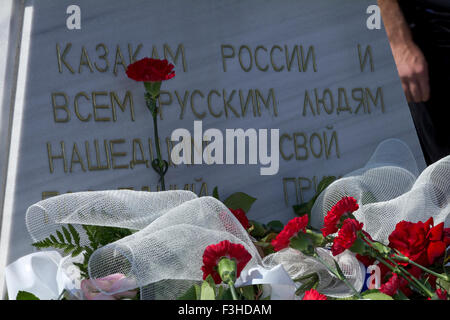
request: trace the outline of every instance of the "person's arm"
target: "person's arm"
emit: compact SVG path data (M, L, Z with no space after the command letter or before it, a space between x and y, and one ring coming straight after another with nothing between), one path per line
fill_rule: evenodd
M405 19L397 0L378 0L387 35L389 39L391 47L403 88L408 102L420 102L429 100L430 96L430 92L428 72L428 66L425 58L422 52L414 42L412 36L411 31Z

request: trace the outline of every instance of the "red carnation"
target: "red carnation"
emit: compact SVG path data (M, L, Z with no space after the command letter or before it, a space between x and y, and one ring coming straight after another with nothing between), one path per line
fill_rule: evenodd
M333 256L335 256L352 247L357 238L357 231L362 230L363 224L353 219L346 219L343 223L342 227L339 231L338 236L335 238L331 249Z
M308 223L308 215L303 215L305 216L295 218L289 221L282 231L279 233L275 239L273 239L271 243L275 251L279 251L289 246L290 240L294 237L301 231L306 232L306 227Z
M436 292L437 297L441 300L447 300L448 296L448 294L446 290L442 289L437 289Z
M175 77L175 71L173 71L174 65L169 63L166 59L163 60L150 58L144 58L131 64L127 68L126 73L128 77L136 81L151 82L159 82L171 79L171 78Z
M443 222L435 227L432 216L428 221L415 223L404 221L399 222L394 230L389 237L389 246L401 252L401 253L417 263L426 267L432 265L437 258L441 257L445 253L446 247L450 241L450 236L445 231Z
M324 219L324 225L321 230L324 237L328 236L328 235L336 233L342 217L345 217L348 213L352 213L360 208L357 203L357 200L352 197L345 197L335 204L327 214Z
M391 296L395 295L398 291L400 287L400 279L397 274L394 273L388 281L382 285L381 286L379 290L383 293L387 295Z
M375 258L369 256L357 254L356 253L356 257L366 268L374 264L376 260Z
M246 229L250 228L250 224L245 212L240 208L234 210L230 208L229 209L232 213L242 225L245 229Z
M204 281L210 274L214 280L216 284L220 284L222 281L217 269L217 266L220 260L225 257L225 258L234 259L236 262L237 267L237 271L236 278L239 277L241 272L250 260L251 260L252 256L248 252L243 245L239 244L234 244L227 240L224 240L217 244L209 245L205 250L203 256L203 264L202 268Z
M311 289L311 290L306 291L302 300L327 300L327 298L325 295L321 294L316 290L315 289Z

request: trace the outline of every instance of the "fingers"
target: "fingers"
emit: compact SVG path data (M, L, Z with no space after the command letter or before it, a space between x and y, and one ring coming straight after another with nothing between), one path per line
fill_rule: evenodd
M423 101L422 98L422 94L421 89L419 84L419 80L418 82L417 79L411 79L409 82L409 90L411 98L410 102L413 102L418 103Z
M428 72L428 68L425 68L424 70L418 79L418 85L420 86L420 90L422 94L421 97L424 102L429 100L430 98L430 89Z
M413 43L404 43L403 45L391 47L393 48L394 57L405 95L408 102L416 102L414 103L424 102L430 99L430 90L428 69L428 65L425 57L419 47Z
M407 81L402 80L402 85L404 93L405 93L406 99L409 102L413 102L413 100L409 87L409 82Z
M416 103L428 101L430 98L430 88L428 76L428 71L414 74L411 76L402 78L402 85L406 98L408 102L414 102Z

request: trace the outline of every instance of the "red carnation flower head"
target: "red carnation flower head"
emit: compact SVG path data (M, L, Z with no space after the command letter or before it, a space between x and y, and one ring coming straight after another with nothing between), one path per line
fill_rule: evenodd
M357 238L357 232L362 230L363 224L354 219L346 219L343 223L342 227L339 231L338 236L334 239L333 244L331 249L333 256L335 256L352 247Z
M353 212L359 209L357 202L357 200L352 197L345 197L335 204L327 214L324 219L324 225L321 230L324 237L337 232L342 218L345 218L348 214Z
M174 65L170 63L165 59L164 60L149 58L146 57L131 64L127 67L126 73L128 77L136 81L147 82L159 82L171 79L175 76Z
M237 270L236 277L238 278L241 272L247 264L251 259L252 257L242 244L238 244L232 243L228 240L224 240L217 244L213 244L208 246L205 250L203 256L203 265L201 269L203 272L203 277L204 281L210 274L214 280L216 284L220 284L222 280L218 272L217 266L219 262L222 258L227 258L235 260L237 265Z
M394 273L388 281L382 285L381 286L379 290L383 293L387 295L391 296L395 295L398 291L400 287L400 279L397 274Z
M234 210L230 208L229 209L232 213L242 225L245 229L246 229L250 228L250 224L245 212L244 211L243 209L239 208L235 210Z
M284 228L271 243L275 251L279 251L289 246L290 240L294 237L301 231L305 233L306 231L306 227L308 223L308 215L303 216L294 218L288 222Z
M316 290L315 289L311 289L311 290L306 291L302 300L327 300L327 298L325 295L321 294Z
M448 298L448 294L446 290L442 289L437 289L436 292L437 297L441 300L447 300Z
M404 221L399 222L394 230L389 237L389 245L390 247L399 251L412 260L426 267L432 265L436 260L444 255L447 246L450 241L450 237L448 233L445 232L444 223L434 226L433 218L432 217L424 223L419 221L420 222L415 223Z

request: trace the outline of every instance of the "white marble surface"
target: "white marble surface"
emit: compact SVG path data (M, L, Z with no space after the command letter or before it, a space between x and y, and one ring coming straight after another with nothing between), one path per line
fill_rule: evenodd
M5 191L6 181L7 160L8 156L10 137L10 119L15 90L15 77L17 68L16 61L16 55L18 51L18 47L22 8L21 1L7 0L1 1L0 20L0 229L1 227L1 212L3 205L3 196Z
M373 1L351 0L280 0L212 1L208 0L112 1L57 1L32 1L34 8L23 117L20 122L20 142L16 159L17 167L11 210L11 238L1 240L9 245L9 262L32 250L24 221L25 210L40 199L44 190L59 192L110 189L149 186L155 191L157 177L151 168L139 165L132 169L81 172L80 165L75 165L73 172L64 172L61 160L55 160L55 173L50 173L46 145L49 141L55 149L61 140L65 142L69 166L74 141L85 161L84 141L89 141L93 152L93 140L125 139L127 143L117 145L117 150L127 152L126 158L117 158L120 165L131 160L131 139L140 138L144 141L154 136L150 115L144 104L142 85L128 79L120 65L116 77L112 70L118 44L128 65L128 43L135 48L140 43L144 44L137 58L151 55L153 44L160 51L165 42L175 49L179 43L184 44L187 62L187 73L177 64L177 77L164 84L163 89L171 92L198 89L205 93L211 90L256 89L266 92L270 87L275 89L279 113L277 117L264 112L261 117L215 118L208 114L203 120L203 128L280 128L280 134L298 132L313 133L327 131L326 126L331 126L339 133L340 159L333 153L329 160L310 158L305 161L286 161L280 158L280 172L274 176L259 176L259 166L197 166L170 168L166 176L167 184L183 188L185 184L195 183L197 193L202 185L194 180L202 178L208 185L208 194L217 185L222 198L236 191L246 192L259 199L249 213L249 218L265 221L276 219L285 221L294 216L291 207L296 202L294 189L289 190L289 204L284 204L283 177L321 177L325 175L342 175L364 165L378 144L385 139L395 137L404 140L414 152L421 169L424 165L419 144L395 68L384 30L366 30L366 8ZM308 72L262 72L254 68L249 73L243 72L236 61L228 63L228 72L223 72L220 56L220 44L247 45L252 48L303 44L307 49L311 44L315 47L318 72L313 73L310 66ZM136 120L131 122L129 112L118 112L118 122L82 122L77 119L71 102L71 120L66 123L55 123L53 119L51 92L64 92L72 99L79 92L114 91L122 98L127 89L133 93ZM319 117L302 116L305 90L331 88L337 100L337 89L346 88L352 108L351 89L360 87L383 88L386 113L374 108L371 113L323 115ZM166 137L176 128L192 129L195 118L188 105L184 119L180 120L177 99L174 95L172 105L163 107L164 120L160 122L161 136ZM103 42L109 49L109 72L90 72L86 66L78 73L81 49L84 45L91 60L101 66L96 46ZM82 9L82 30L67 31L64 11L68 5L77 3ZM372 46L375 71L360 72L357 44ZM66 58L77 71L73 75L65 68L59 74L56 53L56 43L63 48L69 41L73 46ZM84 116L93 110L83 97L79 107ZM196 97L195 102L202 111L206 110L205 102ZM239 96L235 94L234 103L238 107ZM213 101L219 105L220 101L216 96ZM310 189L304 196L313 195ZM148 159L148 146L144 151ZM104 96L99 102L108 101Z

